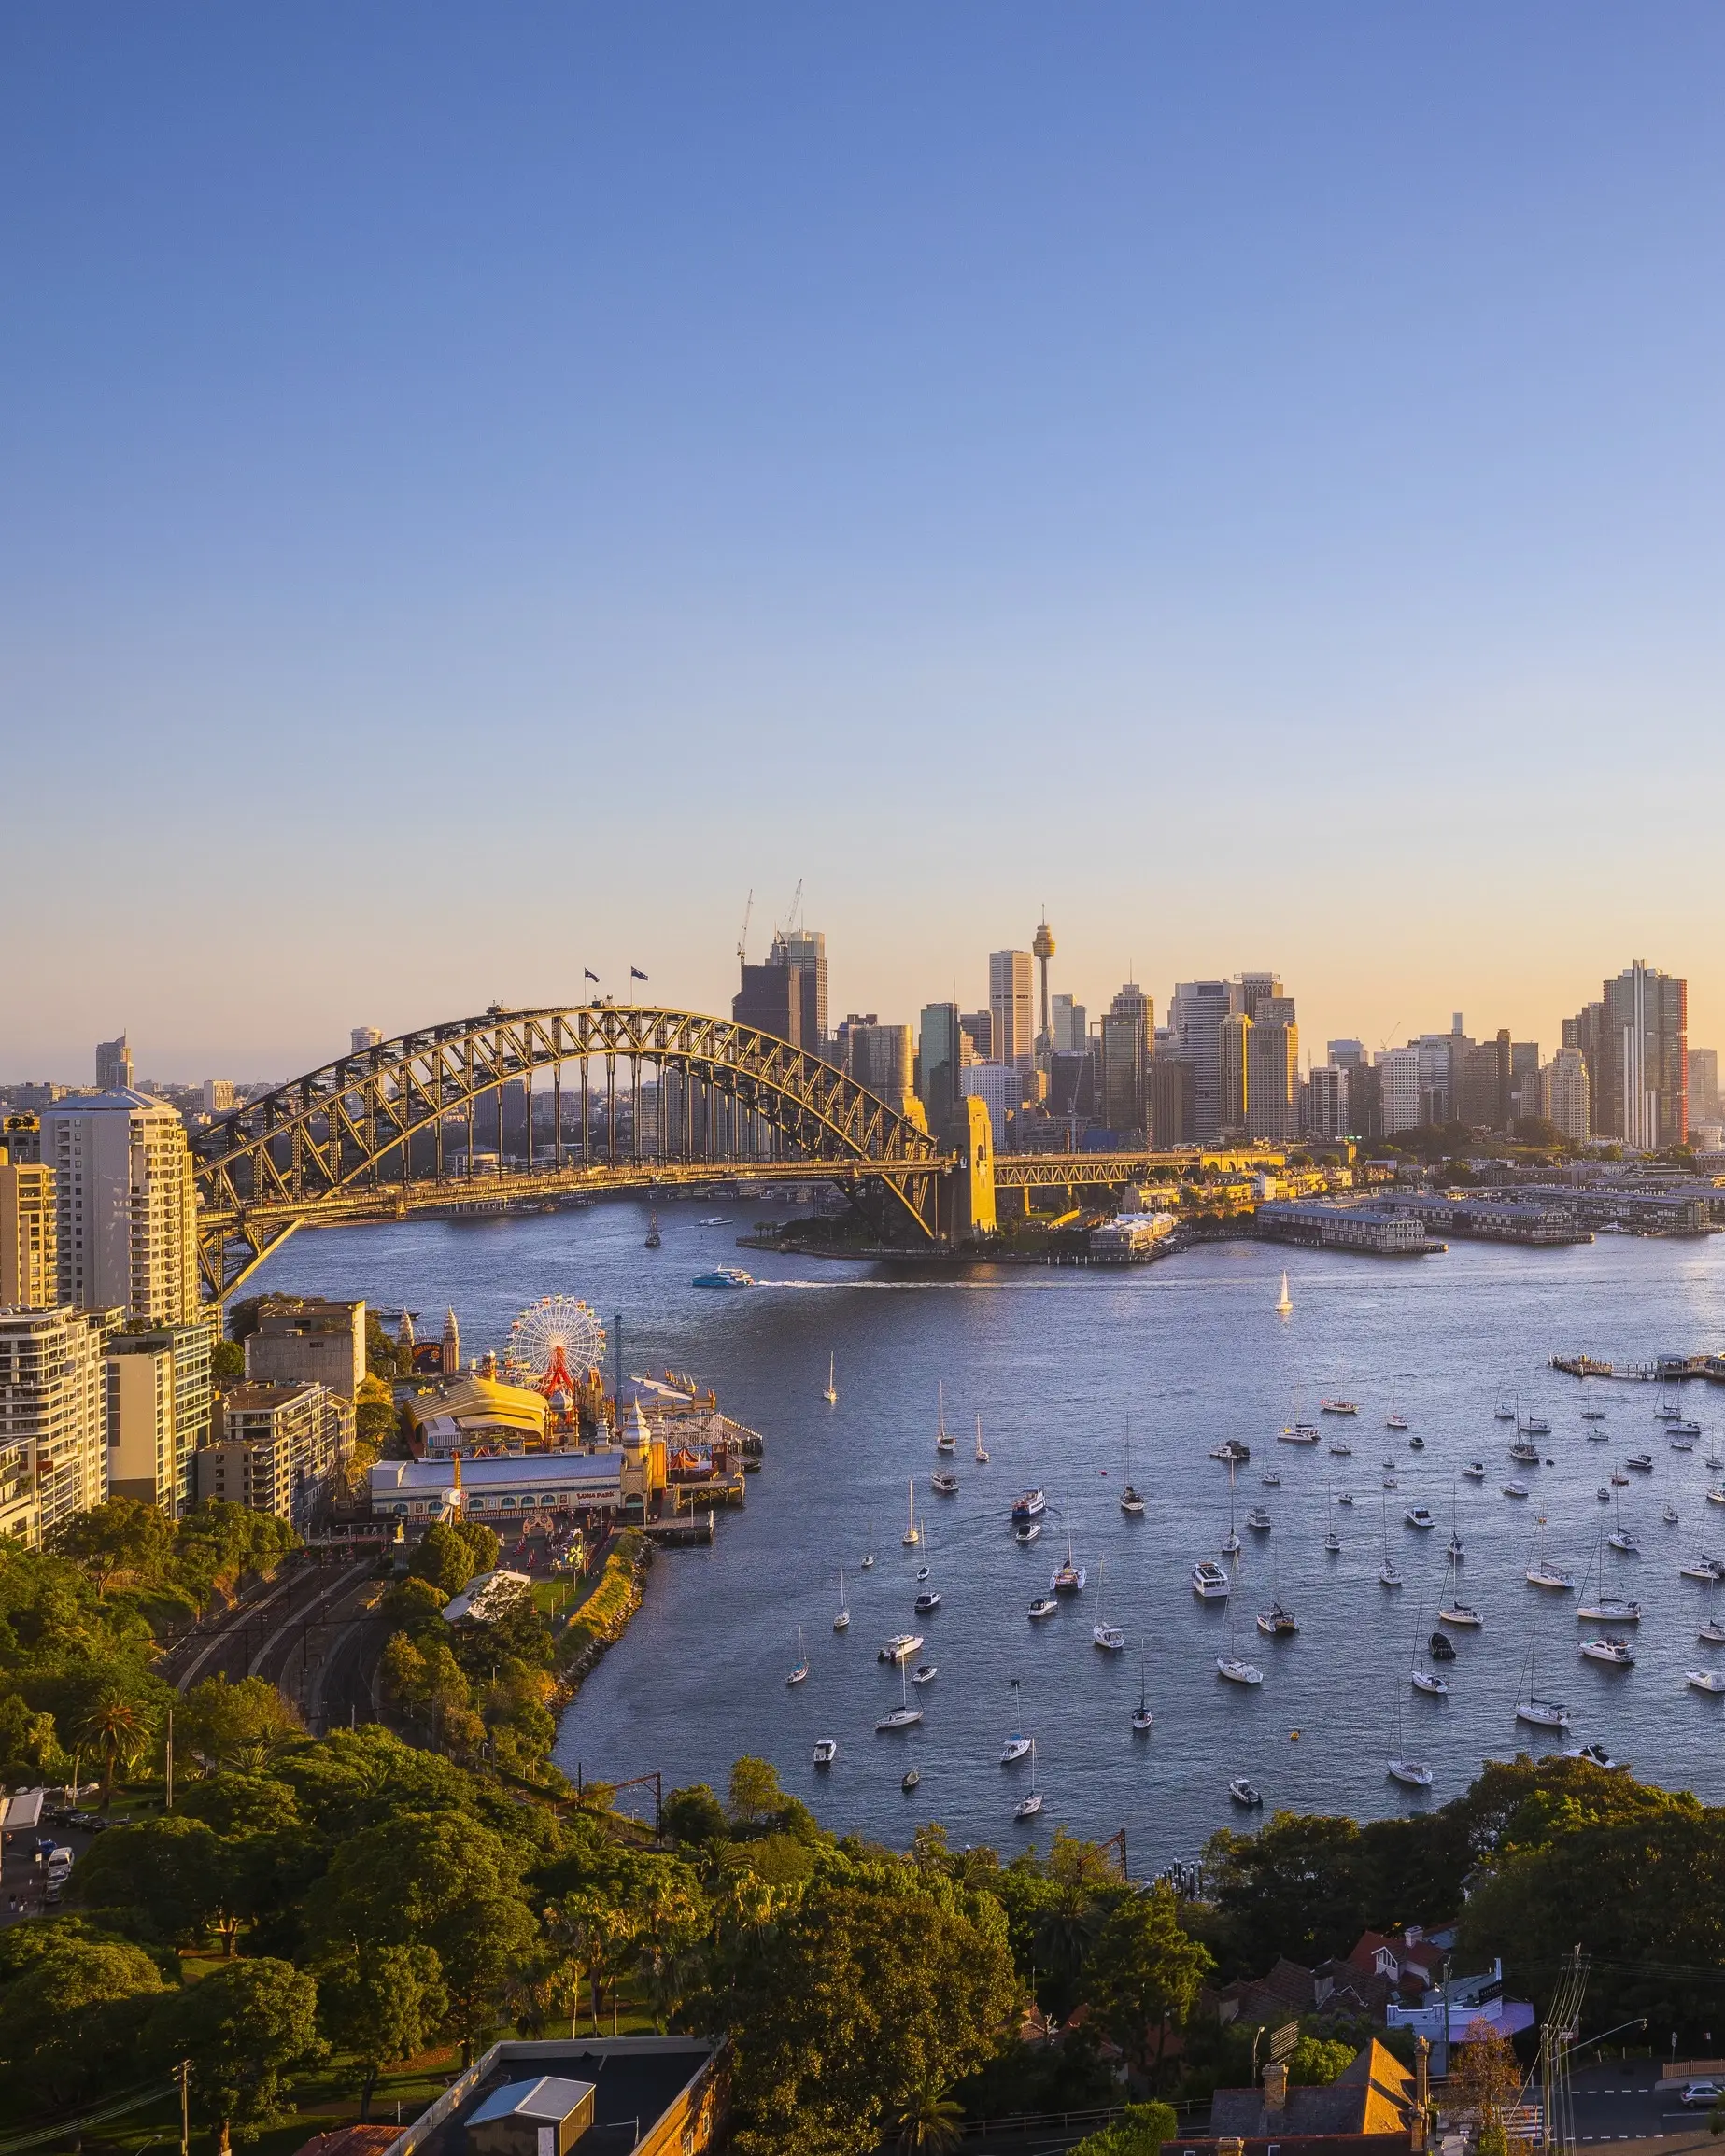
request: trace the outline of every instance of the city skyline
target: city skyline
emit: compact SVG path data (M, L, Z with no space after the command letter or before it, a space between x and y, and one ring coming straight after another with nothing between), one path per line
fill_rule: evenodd
M1053 982L1099 1009L1114 990L1273 965L1298 982L1308 1028L1380 1039L1485 1011L1544 1041L1592 978L1643 951L1690 979L1696 1035L1725 1031L1708 849L1673 841L1672 804L1718 789L1725 664L1712 585L1721 413L1717 222L1725 149L1714 102L1725 22L1691 6L1633 26L1600 6L1563 11L1561 72L1539 9L1360 20L1354 11L1014 18L966 6L914 23L806 17L779 7L722 24L689 7L488 21L384 7L360 25L163 8L105 26L48 10L16 26L0 260L17 303L5 362L0 713L29 806L4 850L6 1075L67 1069L124 1023L148 1065L304 1069L368 1021L389 1031L644 969L667 1002L722 1010L743 899L810 881L843 1005L903 1020L1002 945L1027 947L1044 902L1061 944ZM76 743L76 785L48 776L55 742Z

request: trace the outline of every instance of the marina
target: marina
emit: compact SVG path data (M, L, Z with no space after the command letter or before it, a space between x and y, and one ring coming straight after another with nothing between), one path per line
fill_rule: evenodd
M262 1285L460 1309L478 1338L549 1286L622 1312L636 1367L699 1367L767 1445L767 1464L714 1543L662 1555L630 1629L587 1680L563 1723L558 1754L569 1771L618 1780L645 1770L721 1786L740 1753L767 1756L827 1825L904 1844L921 1818L940 1817L956 1841L1013 1842L1012 1802L998 1766L1011 1679L1023 1679L1024 1731L1037 1737L1039 1813L1017 1828L1142 1836L1147 1857L1191 1859L1233 1810L1228 1781L1242 1777L1272 1806L1378 1815L1454 1796L1489 1756L1591 1743L1652 1781L1725 1797L1718 1700L1690 1681L1725 1659L1696 1638L1725 1608L1725 1517L1704 1498L1725 1417L1704 1380L1676 1388L1704 1435L1692 1456L1666 1449L1619 1495L1640 1555L1609 1551L1611 1598L1538 1591L1524 1581L1537 1509L1551 1563L1580 1581L1610 1515L1574 1379L1548 1367L1553 1344L1581 1335L1629 1360L1648 1339L1710 1336L1725 1277L1720 1244L1623 1237L1547 1250L1464 1243L1435 1272L1241 1243L1187 1253L1177 1267L968 1273L933 1281L881 1267L768 1259L749 1293L714 1296L690 1283L731 1258L736 1225L709 1228L660 1196L661 1251L643 1251L646 1205L486 1222L414 1221L297 1238ZM1221 1681L1230 1603L1228 1468L1289 1423L1288 1401L1334 1395L1339 1371L1362 1417L1400 1412L1427 1442L1404 1460L1388 1525L1344 1508L1324 1447L1277 1447L1274 1532L1253 1539L1236 1636L1276 1601L1298 1615L1298 1632L1266 1637L1259 1684ZM912 1624L923 1550L899 1544L912 1497L920 1533L940 1386L948 1417L968 1433L981 1414L993 1463L937 1504L939 1613ZM1500 1498L1515 1430L1492 1411L1519 1393L1524 1414L1548 1420L1533 1506ZM1456 1644L1445 1696L1409 1689L1409 1641L1420 1596ZM1648 1451L1662 1430L1653 1387L1612 1388L1612 1460ZM1562 1702L1569 1726L1516 1720L1532 1602L1542 1604L1537 1699ZM1582 1656L1580 1640L1622 1635L1630 1599L1640 1605L1633 1668ZM1395 1698L1403 1701L1406 1754L1434 1770L1430 1788L1389 1780ZM1466 1589L1446 1582L1445 1539L1403 1519L1419 1506L1466 1546ZM1049 1543L1063 1557L1107 1592L1050 1595ZM1013 1500L1037 1495L1046 1539L1027 1549L1014 1539ZM1139 1517L1119 1505L1127 1420ZM899 1708L920 1715L891 1743L870 1733ZM1102 1621L1124 1634L1124 1651L1098 1653L1092 1633ZM852 1627L831 1631L840 1559ZM810 1674L785 1685L801 1623ZM876 1662L879 1644L903 1633L905 1662ZM940 1682L909 1688L918 1660L940 1664ZM821 1397L836 1357L844 1373L836 1405ZM1219 1592L1194 1592L1198 1565L1216 1568ZM1285 1259L1294 1310L1275 1310ZM1380 1561L1405 1583L1386 1594Z

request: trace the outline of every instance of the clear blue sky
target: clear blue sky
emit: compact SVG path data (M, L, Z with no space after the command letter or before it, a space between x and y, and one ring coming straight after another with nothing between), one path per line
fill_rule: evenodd
M1725 1034L1716 824L1724 773L1721 406L1725 392L1725 13L1715 6L1022 6L89 7L55 3L0 14L0 1075L83 1075L95 1036L125 1024L151 1074L289 1073L336 1050L361 1020L397 1030L485 1004L576 997L586 964L619 989L631 960L666 999L722 1008L749 887L758 947L799 875L831 949L835 1004L908 1019L935 995L981 998L988 949L1027 941L1046 899L1061 983L1098 1006L1131 966L1163 1007L1174 979L1273 964L1299 997L1306 1039L1467 1022L1540 1037L1633 955L1690 974L1697 1040Z

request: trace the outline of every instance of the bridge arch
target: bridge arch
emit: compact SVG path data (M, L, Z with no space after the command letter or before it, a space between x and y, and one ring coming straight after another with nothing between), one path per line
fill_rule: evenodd
M487 1096L496 1097L500 1141L494 1175L502 1176L502 1106L508 1089L526 1090L530 1168L534 1077L551 1078L556 1155L549 1174L575 1187L635 1182L657 1162L726 1161L742 1170L775 1160L841 1170L878 1192L899 1231L923 1241L940 1233L940 1185L960 1164L917 1123L823 1060L758 1029L697 1013L603 1002L577 1007L488 1012L417 1031L337 1059L230 1112L194 1139L201 1273L207 1296L225 1300L299 1225L385 1211L411 1187L474 1182L476 1116ZM605 1076L604 1154L594 1157L590 1076L596 1061ZM631 1066L629 1151L619 1160L618 1064ZM656 1071L655 1129L643 1154L642 1068ZM466 1132L463 1178L449 1174L445 1139L453 1121ZM579 1098L578 1143L566 1149L564 1094Z

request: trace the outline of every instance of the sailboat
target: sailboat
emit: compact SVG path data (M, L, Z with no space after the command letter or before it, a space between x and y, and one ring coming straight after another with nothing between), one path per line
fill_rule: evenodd
M1031 1778L1030 1786L1024 1797L1020 1798L1014 1808L1014 1819L1025 1820L1035 1816L1042 1809L1043 1797L1035 1786L1036 1758L1036 1748L1034 1738L1030 1743Z
M1333 1488L1329 1497L1328 1523L1323 1545L1327 1553L1333 1555L1339 1554L1343 1546L1334 1521L1335 1498Z
M1393 1431L1407 1431L1409 1428L1408 1420L1399 1410L1393 1391L1390 1411L1386 1417L1386 1428Z
M1230 1494L1228 1532L1221 1546L1223 1553L1229 1556L1237 1556L1242 1547L1235 1524L1235 1463L1229 1462L1229 1487Z
M786 1680L787 1686L800 1684L808 1678L810 1667L802 1642L802 1628L799 1625L798 1628L799 1659L788 1674Z
M1124 1488L1119 1501L1121 1511L1129 1516L1141 1517L1146 1510L1144 1498L1137 1491L1131 1478L1131 1455L1129 1427L1128 1423L1125 1444L1125 1460L1126 1477Z
M1412 1687L1421 1692L1438 1697L1448 1697L1449 1689L1448 1680L1429 1668L1422 1660L1421 1652L1423 1625L1423 1593L1420 1598L1414 1638L1414 1660L1411 1677ZM1443 1636L1438 1633L1437 1638L1441 1641Z
M1572 1576L1564 1571L1544 1554L1546 1515L1536 1515L1536 1531L1534 1550L1524 1576L1529 1585L1544 1589L1560 1592L1572 1591L1575 1584Z
M1110 1653L1124 1652L1126 1643L1125 1635L1120 1628L1107 1623L1105 1614L1106 1596L1105 1567L1099 1567L1098 1619L1093 1628L1093 1639L1097 1647Z
M1386 1763L1389 1778L1403 1785L1421 1789L1430 1788L1434 1780L1432 1768L1406 1755L1403 1745L1402 1701L1398 1686L1394 1695L1395 1754Z
M1517 1720L1537 1726L1564 1729L1569 1726L1568 1710L1564 1704L1540 1698L1536 1684L1536 1669L1538 1605L1535 1600L1532 1613L1529 1648L1518 1691L1515 1715Z
M978 1464L987 1464L991 1458L983 1442L982 1420L979 1411L976 1416L974 1458Z
M923 1710L919 1707L912 1707L908 1700L908 1670L905 1659L900 1659L901 1689L901 1706L877 1720L875 1727L877 1733L888 1732L909 1727L923 1721Z
M1140 1658L1140 1698L1131 1713L1131 1726L1135 1733L1141 1734L1149 1732L1153 1724L1153 1714L1147 1698L1147 1684L1142 1653Z
M1002 1748L999 1761L1003 1767L1014 1764L1030 1753L1033 1740L1024 1733L1017 1710L1021 1680L1011 1679L1011 1684L1015 1705L1013 1726Z
M868 1522L868 1545L861 1562L861 1569L866 1570L874 1569L875 1558L872 1547L872 1520L870 1515Z
M1285 1318L1292 1313L1294 1305L1290 1291L1287 1273L1284 1268L1281 1274L1280 1296L1274 1307L1278 1314Z
M839 1565L840 1607L833 1620L834 1632L842 1632L849 1628L851 1620L845 1592L842 1562L841 1558Z
M1399 1571L1390 1557L1387 1537L1387 1509L1384 1500L1380 1498L1382 1556L1379 1571L1379 1575L1381 1585L1387 1588L1399 1588L1404 1583Z
M1217 1657L1216 1665L1219 1675L1228 1682L1244 1686L1256 1686L1263 1683L1263 1672L1257 1666L1239 1656L1237 1650L1235 1597L1228 1597L1228 1633L1227 1653ZM1235 1584L1237 1585L1238 1569L1237 1565Z
M1459 1533L1456 1516L1456 1494L1452 1480L1451 1498L1451 1531L1447 1549L1447 1557L1451 1567L1458 1566L1464 1560L1465 1547Z
M827 1384L824 1390L823 1397L829 1406L837 1405L838 1396L836 1386L836 1356L829 1351L829 1369Z
M936 1448L938 1453L944 1455L955 1455L955 1440L944 1426L943 1414L943 1380L938 1385L938 1402Z
M1622 1526L1620 1513L1620 1503L1614 1494L1613 1514L1615 1525L1607 1539L1610 1546L1620 1554L1634 1555L1639 1554L1639 1541L1633 1531Z
M644 1239L644 1247L650 1249L656 1249L661 1247L661 1236L658 1219L655 1212L650 1211L647 1233Z
M1577 1617L1582 1620L1616 1624L1637 1624L1641 1619L1641 1606L1638 1601L1622 1599L1605 1591L1605 1538L1602 1529L1583 1575L1577 1611Z
M1452 1548L1447 1563L1445 1587L1437 1614L1439 1623L1461 1628L1478 1628L1483 1624L1479 1612L1473 1606L1460 1600L1457 1596L1459 1557L1454 1554L1454 1540L1452 1536Z
M912 1477L909 1482L910 1497L910 1515L907 1529L901 1539L903 1546L913 1547L920 1543L922 1537L915 1520L914 1508L914 1483Z

